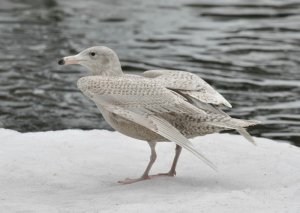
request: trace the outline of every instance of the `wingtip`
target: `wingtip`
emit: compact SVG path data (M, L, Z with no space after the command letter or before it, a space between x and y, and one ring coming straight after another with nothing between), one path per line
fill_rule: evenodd
M206 157L198 151L195 150L195 152L191 152L197 156L195 157L197 157L204 162L211 168L216 172L218 172L218 169L216 165Z
M248 140L252 145L257 146L257 144L253 138L252 136L250 140L249 138Z
M247 138L247 142L248 141L255 146L257 146L257 144L253 138L245 129L241 127L241 128L236 129L241 135L245 137L246 140Z
M223 104L229 108L232 108L232 106L229 102L225 100Z

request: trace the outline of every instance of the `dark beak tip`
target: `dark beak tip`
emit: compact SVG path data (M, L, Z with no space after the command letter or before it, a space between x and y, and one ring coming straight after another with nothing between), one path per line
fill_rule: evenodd
M64 65L65 63L64 59L60 59L58 62L59 65Z

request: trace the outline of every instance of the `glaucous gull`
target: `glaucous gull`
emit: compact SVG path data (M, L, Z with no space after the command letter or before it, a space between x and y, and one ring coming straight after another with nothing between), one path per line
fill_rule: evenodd
M147 141L151 149L151 157L145 171L141 177L133 179L127 178L119 183L128 184L143 180L150 179L151 177L164 175L169 176L175 176L177 163L182 147L189 151L215 170L216 168L213 163L206 158L202 153L195 149L193 145L188 139L193 137L221 131L229 129L235 129L248 140L254 144L254 140L244 128L255 124L259 121L248 120L244 120L232 118L218 107L225 106L231 108L231 104L220 94L207 83L197 75L188 72L175 70L150 70L142 73L142 76L134 75L128 75L123 73L119 59L116 53L108 47L100 46L95 46L82 51L79 54L62 58L58 63L61 65L75 64L79 64L91 71L91 75L79 79L77 83L79 89L96 104L106 121L116 130L128 136L138 139ZM171 141L176 143L176 149L175 156L170 171L166 173L150 176L149 172L157 157L155 149L156 142Z

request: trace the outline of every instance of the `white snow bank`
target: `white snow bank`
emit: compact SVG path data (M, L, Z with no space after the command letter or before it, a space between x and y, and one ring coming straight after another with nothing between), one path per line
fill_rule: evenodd
M76 212L90 212L94 213L111 212L203 212L239 212L300 212L300 152L298 148L288 144L275 142L267 139L256 138L258 146L253 146L240 136L224 134L215 134L197 138L193 140L196 147L218 166L219 172L215 172L192 155L186 151L182 153L175 178L167 177L161 177L129 185L120 185L116 181L129 177L137 177L141 175L148 161L150 152L148 145L144 142L132 139L115 132L95 130L91 131L72 130L21 134L12 130L0 129L0 212ZM174 154L174 143L159 143L157 146L158 158L151 173L167 172L169 168Z

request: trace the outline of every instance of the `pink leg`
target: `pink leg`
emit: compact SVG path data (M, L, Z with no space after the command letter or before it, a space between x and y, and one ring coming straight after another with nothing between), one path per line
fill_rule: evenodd
M130 178L126 178L126 179L122 181L118 181L118 183L127 184L129 184L137 182L144 180L146 180L150 179L149 172L157 157L155 149L156 143L157 142L148 142L149 145L151 149L151 153L150 160L146 168L146 169L143 174L140 178L132 179Z
M182 150L182 147L178 145L176 145L176 149L174 150L176 150L175 155L170 171L166 173L160 173L155 175L151 175L150 177L165 176L169 176L174 177L176 174L176 168L178 160Z

